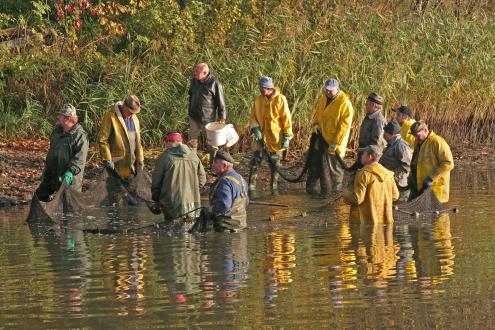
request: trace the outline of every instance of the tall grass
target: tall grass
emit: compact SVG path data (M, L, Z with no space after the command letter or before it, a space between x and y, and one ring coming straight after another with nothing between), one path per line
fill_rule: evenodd
M357 112L352 133L352 141L356 141L359 123L363 116L365 98L372 90L384 95L386 116L392 116L387 109L407 103L419 118L427 120L434 130L445 136L451 144L476 143L494 144L495 64L495 13L481 12L468 20L460 20L454 12L442 11L419 14L382 8L378 10L353 3L341 4L330 10L312 10L281 5L274 9L269 19L249 28L233 26L225 46L207 42L195 48L162 48L159 43L138 54L133 50L137 47L131 39L125 51L117 52L102 51L95 46L79 53L50 57L55 48L38 53L20 54L7 58L11 54L3 53L3 68L8 67L13 60L39 69L34 72L17 72L11 76L1 97L4 110L0 115L1 137L30 134L45 135L48 130L47 120L63 102L71 102L81 110L81 120L93 140L104 112L108 110L114 101L122 99L129 93L137 93L143 104L141 116L144 140L148 144L158 143L165 130L187 130L187 92L194 63L206 61L225 86L229 120L245 134L252 102L258 91L257 82L260 75L271 75L288 98L297 132L296 145L305 143L311 115L323 82L327 77L336 77L341 81L342 89L349 94Z

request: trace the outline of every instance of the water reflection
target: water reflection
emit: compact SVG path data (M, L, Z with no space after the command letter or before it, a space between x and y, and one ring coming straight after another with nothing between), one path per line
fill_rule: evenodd
M413 258L416 272L415 278L417 278L419 282L420 293L424 296L428 296L437 293L441 293L444 291L434 287L454 275L454 265L455 255L450 228L450 218L448 214L444 214L434 222L420 225L412 225L408 227L412 250L407 254L413 254Z
M188 306L198 304L204 309L209 309L218 304L231 304L237 301L236 297L239 289L245 285L249 268L249 262L247 248L247 232L231 234L219 234L213 233L203 236L199 236L183 233L172 245L166 240L154 240L153 245L155 266L167 292L169 301L173 302L179 310L184 309Z
M450 229L450 222L449 215L445 214L436 220L424 223L398 223L393 226L349 224L345 222L340 223L337 239L337 244L331 244L326 237L317 236L316 244L317 250L317 258L320 276L327 281L330 290L333 306L338 307L344 304L346 298L343 292L359 289L374 289L374 291L363 291L367 296L374 295L379 296L384 295L383 290L390 286L417 287L417 292L423 296L430 295L443 292L438 285L454 275L454 266L455 256Z
M90 235L68 230L48 235L30 234L28 227L6 222L0 217L0 321L5 327L28 328L90 328L108 326L124 328L205 327L297 327L354 328L364 324L372 328L396 327L400 324L413 324L418 328L429 328L433 323L443 328L467 326L466 316L477 315L477 326L490 319L494 299L490 284L495 272L492 262L494 247L493 175L485 174L492 181L484 183L484 176L453 189L452 206L460 206L462 213L428 221L397 222L392 226L367 226L350 224L348 218L349 208L336 205L322 207L319 213L273 223L259 220L256 227L242 233L168 236L164 235ZM316 208L316 202L299 199L298 208ZM466 187L476 187L476 192L468 192ZM122 221L133 221L133 216ZM452 313L455 308L463 313Z
M265 285L265 299L268 303L278 296L279 291L286 290L289 284L293 282L293 277L292 270L297 266L295 253L296 251L296 237L294 233L290 231L280 231L274 230L268 233L266 241L266 245L267 267L266 271L267 277Z

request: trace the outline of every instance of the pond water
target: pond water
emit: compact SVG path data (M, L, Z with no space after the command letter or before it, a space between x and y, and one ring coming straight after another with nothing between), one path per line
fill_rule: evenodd
M177 235L99 235L70 231L48 235L33 234L23 222L27 215L27 209L0 213L0 328L123 328L256 327L269 326L288 328L312 326L346 328L495 328L495 280L495 170L488 168L474 171L471 167L454 169L450 205L459 207L461 213L444 215L433 221L412 221L397 223L391 227L348 225L348 207L339 204L323 207L306 218L286 209L281 212L287 216L274 223L264 219L276 209L259 206L251 207L250 230L235 234ZM290 204L302 210L311 210L321 206L321 201L311 200L301 192L295 191L291 194L274 197L273 201Z

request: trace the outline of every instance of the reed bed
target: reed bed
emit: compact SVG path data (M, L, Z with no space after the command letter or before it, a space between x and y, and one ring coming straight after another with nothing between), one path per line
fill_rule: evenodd
M384 95L386 117L393 118L390 108L405 104L409 105L419 119L424 119L452 145L490 145L494 144L495 64L495 12L481 10L467 19L461 19L455 11L447 9L420 13L389 7L385 3L375 8L350 2L340 4L327 11L281 4L271 9L269 16L258 22L253 13L254 24L231 26L223 42L211 41L205 36L205 43L165 47L162 42L148 43L144 49L140 40L129 36L122 49L103 43L96 43L78 51L61 51L59 44L16 52L0 50L0 79L0 137L5 138L30 135L46 136L53 126L56 109L64 102L70 102L80 109L81 121L94 141L104 112L108 110L114 101L122 99L129 93L134 93L142 99L143 110L141 114L144 141L148 145L159 144L165 131L172 130L187 131L187 93L194 63L207 62L225 87L228 118L241 132L242 148L247 148L249 136L247 126L252 101L258 92L257 82L260 75L271 75L288 99L297 132L292 146L303 147L307 143L311 117L324 80L330 77L338 78L344 91L349 94L356 111L350 147L354 147L363 113L366 95L374 91Z

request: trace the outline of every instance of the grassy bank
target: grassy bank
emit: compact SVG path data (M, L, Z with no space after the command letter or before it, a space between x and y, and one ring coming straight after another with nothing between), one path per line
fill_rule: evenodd
M143 105L142 120L144 140L149 144L156 144L165 131L172 129L187 130L187 91L194 63L206 61L225 86L229 120L245 133L252 100L257 93L257 78L263 74L271 75L287 96L297 130L297 143L305 142L311 114L322 83L329 76L336 76L349 94L357 112L352 141L356 141L357 127L363 115L365 96L375 90L385 97L385 110L406 103L415 111L417 117L426 120L453 145L468 143L494 144L495 66L495 13L489 8L480 8L463 16L449 7L419 11L406 1L398 6L384 0L371 7L360 2L318 1L248 1L216 2L212 5L201 7L201 2L192 2L181 10L175 1L155 1L149 3L169 6L167 14L160 12L130 14L122 20L127 32L120 35L105 35L97 26L85 34L71 39L61 33L49 43L36 32L28 45L9 50L4 47L0 52L0 134L2 138L31 135L46 136L52 128L55 110L64 102L71 102L81 110L81 120L94 141L102 115L113 103L131 92L140 96ZM257 3L258 7L246 7L248 3ZM261 8L260 3L271 4Z

